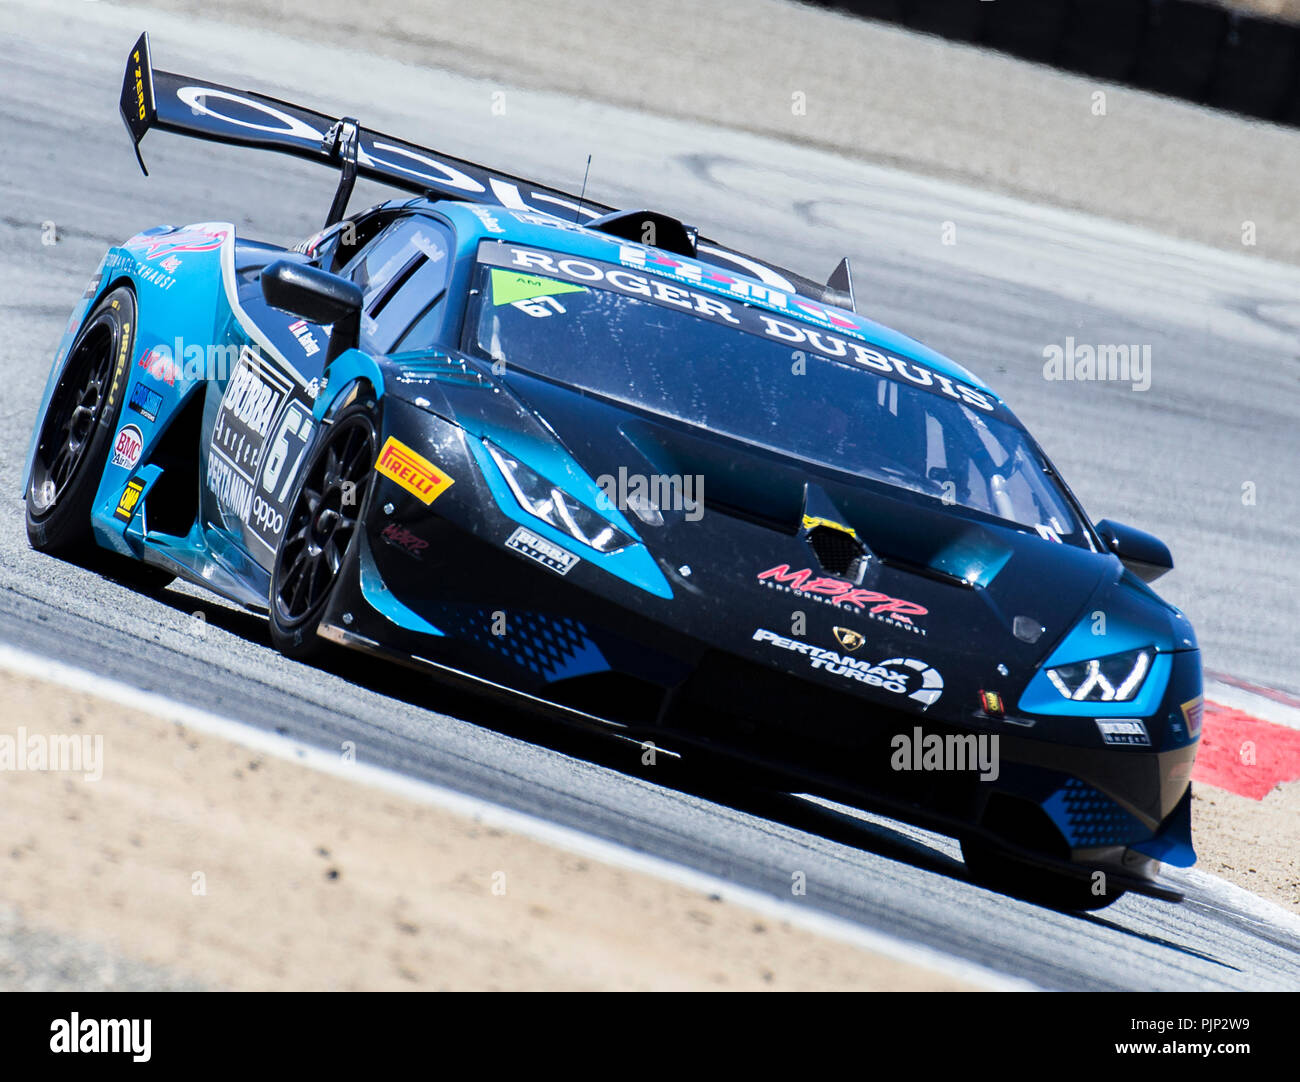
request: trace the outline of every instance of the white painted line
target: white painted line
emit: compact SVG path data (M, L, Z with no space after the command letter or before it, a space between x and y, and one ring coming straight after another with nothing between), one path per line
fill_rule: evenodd
M1216 904L1213 908L1239 919L1244 917L1264 927L1288 931L1291 935L1300 936L1300 916L1235 884L1193 868L1177 872L1177 877L1184 879L1188 888L1198 888L1206 892ZM1205 904L1202 899L1194 897L1189 889L1188 900Z
M1300 710L1266 696L1212 679L1206 679L1204 687L1205 698L1212 703L1244 712L1258 718L1300 731Z
M716 877L536 817L367 763L347 762L338 755L281 736L94 673L0 643L0 667L24 676L38 678L179 724L265 754L468 817L590 859L645 874L748 908L772 920L788 922L793 926L993 991L1037 991L1034 985L917 944L907 942Z

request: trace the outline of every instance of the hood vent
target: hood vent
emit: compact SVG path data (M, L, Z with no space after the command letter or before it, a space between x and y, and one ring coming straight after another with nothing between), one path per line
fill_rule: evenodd
M866 547L853 533L837 526L818 524L807 532L806 538L813 550L822 569L831 574L858 582L865 568L869 553Z
M800 533L812 548L822 569L829 573L859 583L862 579L871 553L854 528L846 523L842 514L824 490L813 482L805 482L803 497L803 510Z

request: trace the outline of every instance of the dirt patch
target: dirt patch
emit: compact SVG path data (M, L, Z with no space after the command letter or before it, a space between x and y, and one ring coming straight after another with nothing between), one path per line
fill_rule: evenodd
M36 679L0 671L6 721L0 736L64 735L91 738L78 772L9 768L2 773L0 906L8 906L25 930L60 933L148 966L165 967L207 987L237 989L787 989L960 990L962 981L805 930L642 872L614 867L433 807L243 748L234 743Z
M1193 821L1194 843L1199 859L1196 866L1300 914L1300 851L1296 844L1296 826L1300 821L1300 781L1277 786L1260 801L1201 784L1194 789Z

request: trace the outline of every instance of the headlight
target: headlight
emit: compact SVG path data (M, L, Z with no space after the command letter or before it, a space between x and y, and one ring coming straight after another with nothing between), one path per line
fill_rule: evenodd
M634 539L555 485L485 439L484 445L500 470L517 501L525 511L560 530L581 543L603 553L616 552L634 543Z
M1047 676L1063 697L1076 701L1096 701L1119 702L1132 700L1138 692L1149 670L1154 653L1153 649L1145 648L1048 669Z

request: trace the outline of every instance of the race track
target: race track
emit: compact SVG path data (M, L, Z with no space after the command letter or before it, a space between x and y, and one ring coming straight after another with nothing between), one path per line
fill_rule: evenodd
M1046 988L1119 989L1300 988L1300 919L1264 919L1243 895L1201 875L1170 875L1189 895L1181 907L1129 896L1097 915L1068 917L989 892L966 881L955 842L881 819L856 820L797 801L709 791L673 772L678 789L638 774L632 753L363 664L326 674L282 659L269 648L263 620L181 585L156 600L28 550L22 524L21 465L43 382L68 313L105 247L151 224L229 219L244 235L291 243L320 227L334 186L332 174L285 159L150 134L142 147L152 176L141 178L116 111L122 59L141 28L152 31L155 64L362 118L365 124L568 188L580 184L587 153L594 158L591 196L617 206L653 206L683 216L714 238L766 253L805 273L826 275L845 253L853 258L860 307L986 375L1037 435L1094 518L1111 517L1152 531L1169 543L1178 566L1161 591L1194 619L1209 670L1299 691L1300 563L1297 559L1300 269L1201 248L1063 211L1049 210L760 138L548 95L517 93L506 117L492 117L486 84L278 37L99 4L53 5L4 0L0 182L0 368L6 391L0 439L0 639L331 750L354 740L359 757L785 898L794 871L807 873L805 905ZM1153 360L1151 389L1043 380L1043 349L1072 335L1077 342L1150 344ZM385 197L381 190L358 187L354 209ZM957 244L941 244L943 222L956 223Z

